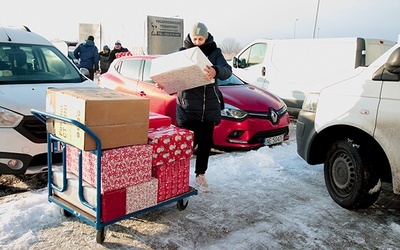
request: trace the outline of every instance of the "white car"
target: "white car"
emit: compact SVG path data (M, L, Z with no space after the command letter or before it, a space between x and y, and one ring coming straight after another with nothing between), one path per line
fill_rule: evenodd
M98 87L96 83L90 80L81 73L66 56L47 40L39 35L32 32L27 28L1 27L0 32L0 147L0 174L30 174L47 171L47 155L46 126L31 114L31 109L46 111L46 91L48 87L86 87L90 86Z

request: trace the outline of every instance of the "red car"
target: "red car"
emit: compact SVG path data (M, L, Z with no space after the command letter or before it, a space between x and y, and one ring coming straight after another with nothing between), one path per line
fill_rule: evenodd
M233 74L229 79L222 81L218 81L219 87L224 97L225 109L221 111L222 117L221 123L215 127L213 139L215 148L224 150L255 149L265 145L273 145L278 144L289 138L289 127L290 121L286 106L283 101L276 96L266 91L244 82ZM115 59L111 65L107 73L100 75L98 79L98 84L102 87L113 89L123 92L139 95L150 99L150 111L171 117L174 124L176 119L176 95L170 95L163 90L157 88L152 80L149 76L152 62L152 59L159 57L154 55L141 55L139 56L126 56Z

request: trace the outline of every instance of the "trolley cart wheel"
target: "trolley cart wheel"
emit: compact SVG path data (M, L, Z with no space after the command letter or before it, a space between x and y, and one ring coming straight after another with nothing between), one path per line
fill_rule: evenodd
M71 217L72 215L73 214L63 208L61 208L60 211L61 215L65 216L67 218Z
M100 229L97 232L96 237L96 241L97 243L102 244L104 242L105 238L105 229L104 227Z
M188 201L189 203L188 199L184 198L185 199L179 200L177 202L177 207L179 211L183 211L188 205Z

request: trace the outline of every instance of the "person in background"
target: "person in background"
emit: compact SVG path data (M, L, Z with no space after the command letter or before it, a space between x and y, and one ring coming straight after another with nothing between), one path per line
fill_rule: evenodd
M114 49L111 51L110 55L109 60L108 60L110 64L116 59L116 53L124 52L128 52L130 51L126 48L122 47L121 41L119 40L118 39L115 43Z
M74 50L74 56L79 60L80 64L80 68L84 68L88 69L90 74L89 78L94 81L94 74L98 72L99 70L99 56L97 47L95 45L94 41L94 37L90 35L89 37Z
M108 60L110 56L110 50L108 46L109 45L105 45L104 44L103 49L99 54L100 68L100 74L104 74L108 69L110 64Z
M221 122L221 102L223 102L218 95L217 83L210 83L210 84L182 91L177 93L177 104L176 108L177 122L178 126L190 130L194 132L194 147L198 146L195 167L195 172L196 176L194 184L200 191L209 192L210 188L206 179L205 174L208 167L208 162L213 142L213 128ZM217 46L212 35L208 31L207 27L202 22L196 22L191 31L184 40L184 48L180 48L179 50L191 48L197 46L207 57L213 66L208 66L204 69L205 73L204 77L208 80L224 80L229 78L232 74L232 69L225 59L221 51ZM156 84L158 88L164 89L162 85Z

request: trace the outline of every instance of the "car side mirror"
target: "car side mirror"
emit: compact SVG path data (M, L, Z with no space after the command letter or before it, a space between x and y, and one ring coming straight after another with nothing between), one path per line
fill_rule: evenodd
M80 68L80 70L81 74L82 74L87 77L89 78L90 74L89 70L85 68Z
M399 81L400 79L400 47L395 50L392 53L387 60L386 63L381 66L374 74L372 80L389 81Z

